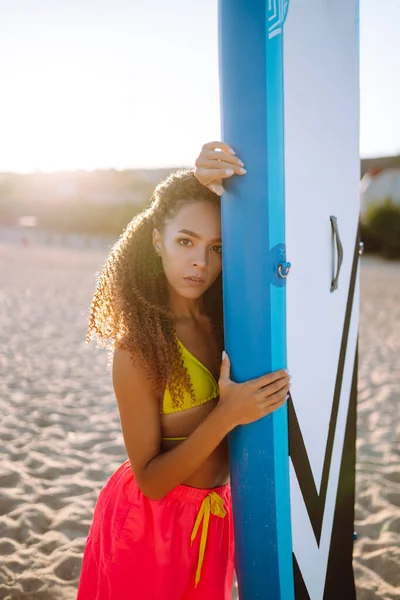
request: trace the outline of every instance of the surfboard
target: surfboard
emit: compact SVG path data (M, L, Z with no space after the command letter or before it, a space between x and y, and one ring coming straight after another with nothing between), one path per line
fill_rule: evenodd
M241 600L268 600L356 598L352 562L354 509L358 323L359 319L359 11L357 0L219 0L219 45L222 139L229 143L244 162L248 174L226 181L222 204L224 319L226 348L231 359L233 380L241 382L287 366L292 374L291 398L286 405L256 422L234 429L229 439L236 550L236 569Z

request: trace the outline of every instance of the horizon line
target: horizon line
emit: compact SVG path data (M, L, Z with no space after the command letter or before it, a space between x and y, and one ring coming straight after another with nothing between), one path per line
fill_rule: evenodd
M143 171L172 170L190 168L194 168L194 165L182 165L156 166L151 167L147 166L123 167L117 167L113 166L89 168L82 167L70 168L63 168L46 170L38 168L27 170L0 170L0 175L22 175L45 174L75 173L80 172L92 173L102 171L115 171L119 172L128 171ZM360 160L377 160L387 158L400 158L400 151L396 154L382 154L365 156L360 155Z

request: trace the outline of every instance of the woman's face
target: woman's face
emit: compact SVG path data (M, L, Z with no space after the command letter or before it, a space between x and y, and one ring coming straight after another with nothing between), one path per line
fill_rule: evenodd
M221 227L220 208L207 201L197 201L183 205L179 211L172 219L168 220L162 232L154 228L153 233L153 244L156 251L162 258L163 269L169 284L180 296L189 299L197 299L212 285L221 271L222 264Z

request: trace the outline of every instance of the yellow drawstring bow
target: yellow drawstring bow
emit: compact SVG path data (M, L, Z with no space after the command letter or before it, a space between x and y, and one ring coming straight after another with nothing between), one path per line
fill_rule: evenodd
M198 567L197 567L195 587L200 580L201 569L203 563L208 531L210 514L223 518L226 516L226 511L224 508L224 500L215 492L210 492L204 499L202 503L192 532L191 539L192 545L197 534L202 518L204 519L200 543Z

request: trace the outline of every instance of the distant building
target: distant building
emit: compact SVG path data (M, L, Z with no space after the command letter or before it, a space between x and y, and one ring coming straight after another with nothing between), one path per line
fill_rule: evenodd
M387 169L400 168L400 155L392 156L372 158L365 158L361 159L361 179L368 173L372 175L375 175Z

